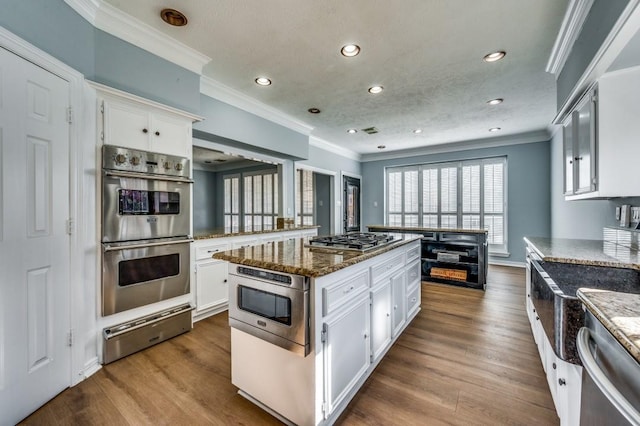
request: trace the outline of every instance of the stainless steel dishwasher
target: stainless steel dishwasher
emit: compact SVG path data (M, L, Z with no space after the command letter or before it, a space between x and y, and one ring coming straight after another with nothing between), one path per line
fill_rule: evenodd
M580 425L606 425L610 426L621 425L640 425L640 365L601 323L596 317L586 310L585 327L581 328L578 334L577 343L578 352L583 365Z

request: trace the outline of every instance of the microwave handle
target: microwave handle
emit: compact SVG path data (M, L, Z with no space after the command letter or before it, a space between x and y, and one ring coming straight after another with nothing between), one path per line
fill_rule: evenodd
M140 173L121 171L108 171L104 171L104 175L108 177L129 178L157 180L176 182L183 183L193 183L193 180L187 178L175 176L153 175L152 174Z
M155 242L149 243L145 243L126 245L115 245L103 244L103 251L105 252L125 250L132 249L146 248L158 246L164 246L176 244L190 243L195 240L189 238L173 241Z

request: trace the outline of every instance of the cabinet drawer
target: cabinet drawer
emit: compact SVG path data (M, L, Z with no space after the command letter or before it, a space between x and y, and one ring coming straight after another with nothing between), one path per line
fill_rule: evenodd
M421 263L419 259L417 259L407 267L407 286L411 286L417 282L419 282L421 278Z
M225 251L229 249L228 244L224 243L216 243L218 244L213 244L198 246L195 249L195 256L196 260L211 259L213 254L219 252Z
M368 289L369 285L369 274L366 270L336 283L330 285L322 289L323 305L323 316L327 315L344 305L364 290Z
M419 245L417 246L412 248L406 251L406 261L409 262L420 257L421 251L421 246Z
M381 278L385 276L392 271L397 268L403 266L404 263L403 258L403 253L400 253L390 258L378 265L371 267L372 279L375 283Z
M461 241L478 242L478 234L466 234L446 232L442 232L440 235L440 241Z
M422 286L418 285L408 292L407 299L407 308L408 316L411 316L420 305L421 301L421 287Z

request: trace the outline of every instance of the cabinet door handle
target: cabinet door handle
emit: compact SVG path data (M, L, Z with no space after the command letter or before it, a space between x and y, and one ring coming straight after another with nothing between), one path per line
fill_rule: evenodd
M142 132L146 134L147 132L148 134L148 129L144 128L143 127Z
M536 320L539 320L539 318L540 317L536 316Z
M353 285L347 289L344 290L343 293L346 294L352 291L355 287Z
M394 310L397 310L398 306L396 305L394 305Z
M160 132L158 131L156 131L155 134L156 136L160 136Z
M364 336L365 341L368 337L368 333L365 332L364 335Z
M557 367L556 363L554 363L556 362L552 363L552 368L555 370Z
M417 297L415 297L411 299L411 301L412 303L417 301Z
M559 378L558 381L559 385L562 386L566 385L566 383L565 379L561 378Z
M225 279L224 278L223 283L227 283L227 279Z

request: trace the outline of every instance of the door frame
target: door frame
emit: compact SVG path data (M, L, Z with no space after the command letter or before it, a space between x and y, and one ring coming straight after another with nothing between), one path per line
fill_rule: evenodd
M338 172L307 165L301 162L294 162L294 188L298 184L296 170L301 169L308 170L312 172L329 176L331 181L330 194L330 213L331 220L330 224L333 234L341 234L341 225L342 221L340 217L341 210L336 208L336 194L339 194L341 185L337 178ZM294 219L297 214L297 207L294 202ZM295 201L295 191L294 193L294 199Z
M359 210L360 220L359 219L360 227L361 232L364 229L362 212L363 188L363 180L361 175L349 172L341 171L340 178L340 189L341 199L343 198L344 190L344 177L350 177L355 178L360 180L360 206ZM346 206L344 206L341 201L340 224L340 229L342 234L344 228L343 223Z
M69 385L73 386L88 377L84 360L85 344L81 337L86 335L90 316L84 307L88 305L85 299L86 288L82 284L85 273L81 259L85 258L83 242L84 219L87 210L81 202L84 189L83 180L84 148L81 143L83 135L86 139L88 124L83 127L83 94L84 76L80 73L52 56L17 36L4 28L0 27L0 47L5 49L68 82L69 86L69 99L72 116L69 128L69 212L72 225L72 232L70 236L69 269L69 319L72 344L70 357L71 359ZM96 276L90 272L88 276Z

